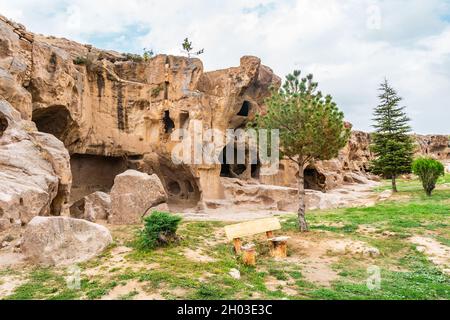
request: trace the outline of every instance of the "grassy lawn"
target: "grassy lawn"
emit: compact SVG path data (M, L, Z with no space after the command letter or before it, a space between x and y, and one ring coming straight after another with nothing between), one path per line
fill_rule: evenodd
M293 214L282 217L283 230L278 233L290 235L294 242L289 245L289 258L283 262L270 258L263 236L247 240L257 243L258 259L256 268L245 267L234 254L223 233L224 222L184 222L179 230L182 240L179 245L150 252L143 252L133 249L133 237L136 227L125 227L113 229L115 244L100 257L81 265L81 289L68 290L65 279L68 270L62 268L52 269L0 270L0 286L4 277L22 277L22 283L5 299L99 299L106 296L117 299L153 298L176 299L184 298L191 299L450 299L450 277L442 271L442 266L435 265L409 240L413 236L425 237L445 246L450 246L450 174L439 180L438 188L430 199L424 194L417 180L399 182L400 192L387 201L369 207L310 212L308 216L312 231L305 236L296 232L296 219ZM308 252L303 248L298 249L296 243L330 243L341 239L362 242L379 250L379 255L374 257L347 253L338 254L325 251L321 257L314 257L314 246ZM322 261L333 275L328 284L306 277L311 259ZM376 266L381 274L380 288L371 289L366 285L369 266ZM240 280L229 276L230 269L240 270ZM376 189L376 193L390 188L387 181L384 186Z

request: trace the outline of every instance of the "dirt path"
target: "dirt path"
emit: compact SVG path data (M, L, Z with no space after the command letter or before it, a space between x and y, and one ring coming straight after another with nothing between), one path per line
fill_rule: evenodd
M434 239L428 237L418 236L414 236L409 239L409 241L417 245L417 250L424 253L430 261L443 270L445 273L450 275L450 249L447 245L442 244Z

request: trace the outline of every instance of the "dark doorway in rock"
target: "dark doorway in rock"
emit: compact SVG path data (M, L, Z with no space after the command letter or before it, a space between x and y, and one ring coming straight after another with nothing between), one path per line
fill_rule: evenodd
M175 128L175 124L173 120L170 117L170 111L165 111L164 114L163 122L164 124L164 131L166 134L170 134L174 129Z
M92 155L75 154L71 156L71 168L73 179L71 197L71 203L79 200L85 196L97 191L109 192L113 186L115 177L128 169L127 160L121 157L111 157Z
M249 114L251 105L250 102L246 101L244 101L242 106L240 110L237 115L239 116L243 116L247 117Z
M46 108L40 109L33 111L32 116L32 121L34 121L39 131L51 134L58 138L59 140L64 141L70 129L71 124L73 120L72 119L70 113L66 107L61 105L56 105Z
M185 111L181 111L179 116L180 122L180 128L185 130L188 129L189 125L189 112Z
M0 115L0 136L1 138L4 132L5 132L8 127L8 122L6 118L2 115Z
M180 194L181 192L181 188L180 184L176 181L170 181L167 186L168 188L169 193L176 196Z
M318 172L316 168L309 167L305 169L304 174L304 185L305 189L307 189L319 191L324 191L325 189L325 176L322 174Z
M255 179L258 179L260 176L260 172L261 164L258 158L258 162L256 164L252 164L251 167L251 177Z
M227 148L231 147L226 145L219 155L219 160L221 164L221 171L220 176L223 177L236 178L243 174L247 169L247 165L242 163L238 163L238 152L243 152L242 150L240 151L234 146L234 155L233 159L227 159Z

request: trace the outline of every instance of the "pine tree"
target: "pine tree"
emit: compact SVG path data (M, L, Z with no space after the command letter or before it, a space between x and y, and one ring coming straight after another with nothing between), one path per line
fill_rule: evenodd
M347 143L351 129L345 126L343 113L340 111L330 95L323 97L322 92L316 92L318 84L313 81L313 76L309 75L305 78L300 79L300 71L295 71L286 77L286 81L280 90L274 90L270 98L266 101L268 108L266 115L258 115L252 125L258 129L265 129L269 130L278 129L280 136L280 156L288 158L297 163L299 170L298 188L299 202L298 217L299 227L302 232L308 231L308 224L305 217L305 204L304 171L308 164L316 160L326 160L336 157L338 153Z
M409 135L411 128L409 125L410 120L404 111L405 107L398 106L402 100L397 93L389 84L386 79L380 86L379 91L380 104L375 108L373 121L375 122L374 127L376 130L372 137L371 151L375 154L375 158L372 162L371 167L372 172L383 176L392 180L392 191L397 192L396 178L401 174L410 173L413 159L414 147L411 137Z

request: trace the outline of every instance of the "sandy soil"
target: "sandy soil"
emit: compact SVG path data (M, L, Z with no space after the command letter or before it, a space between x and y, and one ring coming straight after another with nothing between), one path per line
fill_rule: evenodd
M409 241L417 245L416 249L421 252L422 252L427 256L429 260L440 268L446 273L450 275L450 248L442 244L434 239L428 237L418 236L414 236L410 238L409 237Z

